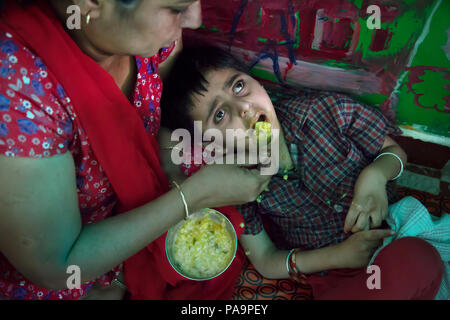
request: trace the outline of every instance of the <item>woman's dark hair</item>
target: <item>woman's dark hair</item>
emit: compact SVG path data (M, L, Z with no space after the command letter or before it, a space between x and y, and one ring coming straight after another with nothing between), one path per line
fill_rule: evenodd
M26 5L31 3L33 1L31 0L14 0L17 2L21 5ZM2 12L6 4L7 0L0 0L0 12Z
M162 111L162 125L172 130L183 128L193 132L193 121L189 114L193 104L192 93L203 95L202 92L206 92L208 83L204 76L208 70L216 69L234 69L244 73L248 73L249 69L245 64L238 60L228 52L216 47L210 46L200 46L198 47L185 47L176 60L170 73L164 82L163 92L161 101Z

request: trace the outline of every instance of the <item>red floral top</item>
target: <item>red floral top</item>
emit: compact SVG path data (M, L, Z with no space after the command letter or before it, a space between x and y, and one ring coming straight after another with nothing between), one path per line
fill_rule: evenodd
M71 152L75 161L78 201L83 225L99 221L109 217L117 202L117 198L106 175L94 154L86 134L82 127L72 106L70 97L41 60L27 48L20 46L10 33L1 33L0 38L0 155L11 157L43 158ZM160 102L162 91L162 81L157 72L159 64L169 56L173 49L173 45L169 48L161 49L159 53L149 58L136 58L138 70L133 103L142 120L147 132L153 136L158 132L161 118ZM0 299L78 299L92 286L93 282L85 284L79 289L53 291L41 288L30 282L12 266L4 255L0 253ZM119 273L121 265L97 280L106 287ZM68 76L74 70L68 70Z

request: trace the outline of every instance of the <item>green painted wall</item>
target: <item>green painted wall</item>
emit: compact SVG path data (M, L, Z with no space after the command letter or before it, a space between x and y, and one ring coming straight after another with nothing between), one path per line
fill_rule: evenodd
M321 89L343 91L362 101L377 107L404 130L404 134L450 146L450 0L228 0L210 0L202 3L204 12L204 25L197 31L190 33L190 39L199 40L228 47L248 62L255 62L252 75L266 80L300 87L305 86ZM371 5L377 5L382 9L381 30L370 30L366 23L370 15L365 10ZM350 29L350 37L343 47L333 47L335 38L348 36ZM321 29L322 34L318 36L316 31Z

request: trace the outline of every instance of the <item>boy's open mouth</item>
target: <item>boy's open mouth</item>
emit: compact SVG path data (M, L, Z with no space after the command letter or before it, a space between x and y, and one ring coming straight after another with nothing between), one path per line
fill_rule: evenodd
M255 129L256 123L259 122L265 122L267 121L267 117L263 114L261 114L254 122L251 127L253 129Z

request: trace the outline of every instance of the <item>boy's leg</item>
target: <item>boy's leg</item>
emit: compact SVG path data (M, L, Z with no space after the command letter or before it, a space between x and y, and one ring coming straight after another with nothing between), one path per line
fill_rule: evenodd
M418 238L406 237L397 240L388 245L380 251L372 264L380 267L380 289L369 289L367 285L367 281L374 273L359 272L355 277L342 279L339 284L315 299L360 299L364 300L377 299L433 299L437 293L440 287L443 273L443 263L437 250L431 245L425 241Z

